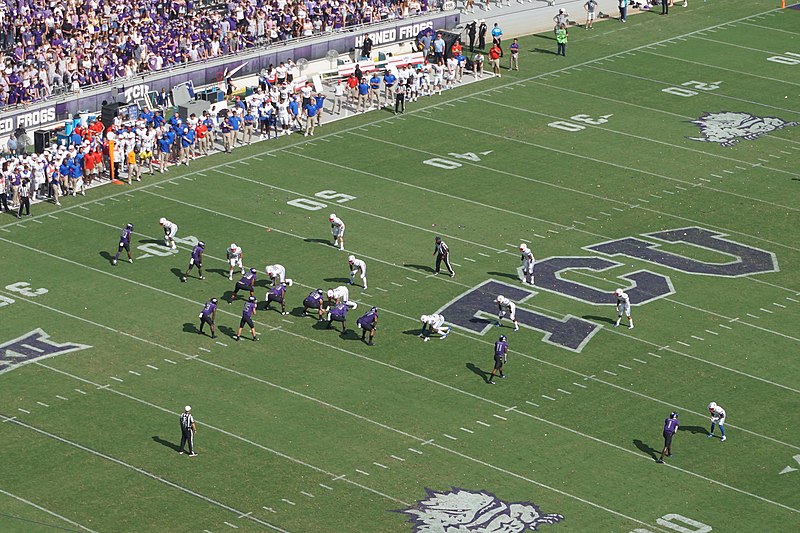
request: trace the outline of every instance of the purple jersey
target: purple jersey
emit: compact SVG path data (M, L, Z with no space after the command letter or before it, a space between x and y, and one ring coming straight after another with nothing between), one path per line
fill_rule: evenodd
M679 425L679 420L676 418L669 418L665 420L664 427L664 433L674 434L676 432Z
M126 227L122 231L120 237L120 245L129 244L132 233L132 229L130 229Z
M248 272L242 276L239 283L252 288L256 279L256 273Z
M286 285L282 284L278 284L280 285L273 287L269 289L269 295L270 299L274 299L274 300L278 301L282 300L285 294L286 290Z
M371 310L358 319L357 322L363 329L369 330L374 329L376 322L378 318L378 313L376 309L371 309Z
M246 319L251 319L255 311L257 304L257 302L246 301L242 313L242 317Z
M508 344L506 341L502 341L498 340L495 344L494 352L496 356L505 356L507 352L508 348Z
M209 301L204 306L202 312L201 311L202 316L211 317L216 309L217 309L217 304L213 303Z
M202 258L203 248L197 244L192 251L192 260L193 260L195 264L197 264L201 263Z
M348 309L347 305L343 303L339 303L332 307L330 310L331 319L339 321L345 321Z

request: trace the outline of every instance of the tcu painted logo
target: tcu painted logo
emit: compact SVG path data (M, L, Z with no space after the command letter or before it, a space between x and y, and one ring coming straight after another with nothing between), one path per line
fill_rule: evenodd
M698 226L645 234L650 241L629 237L587 246L585 250L609 256L624 256L690 274L734 278L779 270L775 254L725 239L722 234ZM603 272L624 265L606 257L592 256L549 257L535 264L535 288L555 293L591 305L613 305L617 302L608 290L603 290L564 277L569 271L586 273L589 280L592 273ZM494 299L501 294L523 306L538 293L526 287L491 279L472 288L435 311L445 316L448 323L463 330L483 335L489 331L496 319L498 309ZM516 316L520 326L544 333L543 341L578 353L602 326L596 323L571 315L555 318L518 306ZM632 304L643 305L675 293L672 281L668 276L645 269L617 276L627 282L620 284L629 296ZM681 243L709 250L730 257L729 261L716 263L702 261L661 250L657 241L665 243Z
M543 514L537 505L529 502L518 502L506 503L487 491L471 491L453 487L453 491L439 492L427 489L427 498L419 501L409 509L397 511L411 516L408 521L414 524L413 533L466 533L470 532L491 533L522 533L526 531L537 531L540 525L555 524L565 519L561 514Z
M26 334L0 345L0 374L14 369L26 364L47 358L75 351L91 348L92 346L73 343L56 343L48 339L49 335L40 328L38 328Z
M688 139L705 142L715 142L724 147L732 147L742 138L746 140L754 140L770 132L790 126L797 126L799 122L787 122L777 117L759 117L743 112L720 112L718 113L705 113L698 119L690 122L699 126L702 137L690 137Z

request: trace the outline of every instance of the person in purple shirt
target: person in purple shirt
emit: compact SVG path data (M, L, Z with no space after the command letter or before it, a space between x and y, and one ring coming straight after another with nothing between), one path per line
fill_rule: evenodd
M256 278L257 271L255 268L251 268L248 272L243 275L240 280L236 283L234 291L229 301L229 305L235 300L238 294L239 290L245 290L249 292L251 298L254 298L254 285Z
M303 300L304 316L308 316L308 310L313 309L317 310L318 320L322 320L325 309L324 302L324 291L321 289L315 289L309 293L309 295Z
M239 327L234 338L238 342L245 324L249 326L254 341L258 340L256 332L254 327L253 318L256 314L257 302L255 296L250 296L247 302L245 302Z
M488 384L494 384L493 377L499 372L500 378L505 378L503 371L503 367L507 360L508 342L507 344L506 336L501 335L494 345L494 367L487 381Z
M210 326L211 334L211 339L216 338L215 329L215 318L218 300L216 298L212 298L207 302L206 302L199 316L200 320L199 333L203 335L203 328L206 323Z
M377 307L372 307L369 311L357 320L357 327L362 329L361 341L365 341L365 336L368 331L369 333L369 341L367 342L368 346L374 346L374 336L378 320L378 312Z
M127 252L128 262L132 263L133 261L130 249L130 242L134 226L132 223L128 223L122 230L119 241L117 252L112 261L112 265L116 266L120 255L123 249Z
M346 331L346 316L349 309L347 305L343 302L341 302L336 304L328 310L327 319L328 321L327 328L330 329L332 328L332 321L342 322L342 335L345 335Z
M675 412L671 412L668 418L665 419L663 432L664 442L664 447L662 450L660 458L655 462L662 464L664 463L664 457L672 457L671 448L672 439L679 427L679 423L678 414Z
M271 306L271 302L279 302L281 306L281 314L285 315L289 314L285 310L285 299L287 286L288 287L292 285L292 279L287 279L283 282L282 282L276 286L269 289L266 295L267 299L267 305L266 309L269 310Z
M195 265L198 270L200 280L206 279L202 273L202 258L205 246L204 241L198 241L197 245L193 248L187 270L181 278L181 282L186 282L189 273Z

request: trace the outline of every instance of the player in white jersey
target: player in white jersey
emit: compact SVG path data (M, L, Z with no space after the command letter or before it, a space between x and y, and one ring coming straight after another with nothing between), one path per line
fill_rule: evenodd
M273 286L277 286L279 283L283 283L286 278L286 274L285 267L279 264L272 265L266 265L265 271L271 281Z
M709 438L713 437L713 433L716 425L718 423L721 434L721 440L723 443L726 439L724 424L726 417L726 411L719 405L714 402L709 402L708 409L711 414L711 427L708 435L706 436Z
M533 285L534 283L534 268L535 260L532 252L525 243L522 243L519 248L521 255L522 270L523 282Z
M156 148L156 133L152 126L149 126L146 131L142 132L141 137L141 149L139 155L143 166L147 165L150 175L154 174L153 162Z
M337 246L338 244L340 252L344 250L344 239L345 226L344 222L333 213L329 214L329 221L331 225L331 233L333 237L333 245Z
M232 242L226 252L228 263L229 261L229 280L232 280L234 270L237 266L241 270L241 274L245 275L245 270L243 266L243 249Z
M326 294L329 301L333 304L343 303L352 309L357 309L357 303L349 301L349 289L345 286L339 286L328 290Z
M422 315L420 319L422 323L422 331L418 336L426 342L430 339L429 335L436 333L440 335L440 340L444 340L449 333L451 328L443 325L445 321L444 315L436 314L431 315ZM430 330L428 337L425 334L428 329Z
M291 118L288 107L289 105L288 100L282 97L281 98L276 105L278 116L278 122L281 128L280 134L283 135L289 134L289 129L291 122Z
M516 319L516 305L506 297L500 295L494 300L498 305L498 320L495 326L501 326L501 322L504 317L507 317L514 325L514 331L519 331L519 325Z
M624 313L629 323L628 328L633 330L634 324L631 315L631 305L629 296L621 288L615 289L614 295L617 299L616 308L618 315L615 325L615 327L619 326Z
M172 222L162 217L159 221L160 226L163 228L165 236L165 246L172 249L176 249L176 245L175 238L178 230L178 226Z
M348 262L350 270L350 280L348 284L353 284L354 279L357 272L360 272L360 277L362 281L363 290L367 290L366 265L365 261L358 259L353 255L348 256Z

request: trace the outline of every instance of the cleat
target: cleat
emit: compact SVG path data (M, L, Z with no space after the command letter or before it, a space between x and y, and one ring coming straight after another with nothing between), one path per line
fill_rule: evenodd
M232 275L229 275L229 281L232 281Z
M419 338L423 338L424 336L423 334L419 334L418 336Z
M488 383L486 384L495 385L495 383L491 380L490 380L486 382Z
M240 339L239 335L234 335L234 340L238 342Z
M451 279L453 277L455 277L455 272L451 272L450 275Z
M132 264L133 263L133 259L131 258L129 258L128 262Z
M187 280L188 279L184 276L181 277L181 282L184 282L184 284Z
M515 325L514 329L515 333L517 331L519 331L519 326L517 325Z
M664 463L663 459L659 459L655 461L657 462L656 463L660 464L664 464Z
M205 280L205 276L200 276L200 280Z
M425 337L423 340L424 342L428 342L430 339L429 337Z
M179 454L183 455L185 453L182 449L181 451L180 449Z
M634 329L634 325L630 325L629 324L628 329Z
M112 260L112 265L116 266L117 264L117 260L115 259Z
M614 327L618 327L620 325L619 322L618 322L614 324Z
M441 340L443 340L447 338L448 334L445 334L441 336L440 339Z
M187 455L190 457L196 457L198 454L195 452L191 452Z
M726 440L726 436L722 436L721 441L722 442L724 442Z
M498 320L495 324L496 327L500 327L501 326L501 322L499 321Z
M366 344L369 346L374 346L374 342L372 341L371 341Z
M216 334L212 334L211 338L214 339L217 337Z
M713 437L713 434L709 434L708 433L707 438L709 438Z
M259 340L257 336L254 336L252 339L253 341L257 341Z
M282 315L284 315L284 316L289 314L289 313L284 311L283 313L282 311Z

